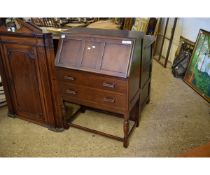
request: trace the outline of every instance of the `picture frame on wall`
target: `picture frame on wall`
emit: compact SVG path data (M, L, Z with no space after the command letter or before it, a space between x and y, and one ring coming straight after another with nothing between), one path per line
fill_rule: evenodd
M210 103L210 32L200 29L192 55L184 78L184 81L193 89L206 100Z

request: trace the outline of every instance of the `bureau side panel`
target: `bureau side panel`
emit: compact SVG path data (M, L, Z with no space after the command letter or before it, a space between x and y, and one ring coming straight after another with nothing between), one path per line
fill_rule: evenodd
M141 63L142 45L142 39L137 39L135 42L133 53L133 55L130 69L129 82L128 87L129 85L129 101L130 105L133 104L132 100L136 100L135 96L138 94L140 87L140 73ZM131 109L132 107L133 106L128 107Z
M148 46L144 46L142 57L141 72L141 83L140 81L141 87L141 92L140 99L141 111L145 103L149 101L150 97L151 75L152 67L152 45L146 45Z

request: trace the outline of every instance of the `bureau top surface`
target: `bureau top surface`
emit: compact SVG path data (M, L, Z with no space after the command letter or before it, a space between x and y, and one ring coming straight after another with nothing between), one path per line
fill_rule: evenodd
M118 30L102 29L86 28L73 28L68 30L62 33L66 34L83 35L87 35L105 37L109 37L126 38L134 39L138 38L142 38L146 35L142 32L133 31L123 30Z

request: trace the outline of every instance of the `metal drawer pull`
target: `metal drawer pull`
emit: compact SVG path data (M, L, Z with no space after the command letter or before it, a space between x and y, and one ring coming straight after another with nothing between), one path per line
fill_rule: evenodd
M75 80L75 78L70 76L64 76L64 79L67 80L71 80L71 81Z
M114 103L115 101L115 99L113 98L108 98L106 97L102 100L105 102Z
M103 87L114 88L115 88L115 84L113 83L109 83L103 82Z
M76 95L77 93L78 92L68 89L67 88L66 93L69 94Z

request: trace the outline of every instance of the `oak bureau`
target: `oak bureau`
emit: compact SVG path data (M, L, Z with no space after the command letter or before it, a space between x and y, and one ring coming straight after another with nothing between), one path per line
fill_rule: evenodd
M67 129L70 126L99 134L113 138L123 142L124 147L128 147L128 138L135 127L138 127L139 123L140 114L145 104L149 102L150 98L150 94L152 62L152 43L154 42L154 38L150 36L146 36L143 32L126 31L83 28L74 28L62 33L59 43L55 63L57 81L58 79L59 92L63 103L62 107L64 124ZM72 120L67 120L65 102L69 102L81 105L81 110L83 110L87 107L99 110L120 114L124 120L123 125L124 137L120 137L105 133L72 123ZM134 124L130 125L132 120Z

